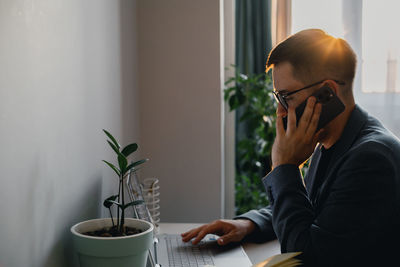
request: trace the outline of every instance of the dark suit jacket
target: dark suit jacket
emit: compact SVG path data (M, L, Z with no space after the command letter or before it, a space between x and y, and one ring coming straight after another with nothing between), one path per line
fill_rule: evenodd
M374 118L370 116L357 105L352 113L341 137L336 144L326 174L322 177L313 177L316 167L312 158L310 168L303 183L299 169L293 165L280 165L262 179L270 202L270 207L257 211L253 210L238 217L252 220L258 227L258 231L254 234L267 240L277 236L280 242L282 252L303 251L302 258L306 266L400 266L400 257L395 258L400 251L400 142ZM313 183L317 183L321 186L313 187ZM397 264L391 265L396 258Z

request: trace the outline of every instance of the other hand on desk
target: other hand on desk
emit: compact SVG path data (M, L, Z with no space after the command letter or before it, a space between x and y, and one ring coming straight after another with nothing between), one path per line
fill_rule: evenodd
M217 220L212 222L193 229L187 232L181 234L183 242L187 242L194 238L196 238L192 241L193 245L198 243L208 234L215 234L220 236L217 240L218 245L225 245L231 242L238 242L242 240L246 236L255 230L255 225L252 221L244 219L239 219L237 220Z

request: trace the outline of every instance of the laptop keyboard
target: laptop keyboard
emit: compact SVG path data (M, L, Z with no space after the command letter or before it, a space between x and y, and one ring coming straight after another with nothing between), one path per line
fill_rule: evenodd
M167 235L166 240L168 256L169 263L169 267L193 267L191 266L200 267L209 265L213 266L214 262L212 258L212 251L210 247L203 241L196 245L192 245L191 242L184 243L179 235Z

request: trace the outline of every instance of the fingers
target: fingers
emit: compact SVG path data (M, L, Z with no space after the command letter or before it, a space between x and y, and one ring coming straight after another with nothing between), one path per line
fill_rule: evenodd
M303 129L304 133L307 130L310 123L313 117L316 101L315 97L309 97L307 101L307 104L301 117L299 123L298 128Z
M241 241L243 237L239 235L235 232L231 232L225 235L220 237L217 241L219 245L225 245L232 242L236 242Z
M237 242L242 240L246 234L254 229L254 225L251 221L235 220L217 220L209 224L204 225L181 234L182 238L182 241L187 242L193 239L192 244L196 245L208 234L215 234L220 236L217 240L218 245L225 245L231 242Z
M283 127L283 122L282 118L284 117L278 115L276 119L276 129L277 135L282 135L280 134L285 133L284 126Z
M312 115L309 123L305 133L306 138L310 138L308 139L311 140L316 136L316 132L315 134L318 125L320 114L321 114L322 106L319 102L315 105L314 112Z
M290 106L288 110L287 123L287 132L289 133L293 132L296 128L296 123L297 119L296 116L295 109L291 107Z
M210 231L210 227L208 226L204 228L200 231L192 242L193 245L195 245L199 243L208 233L212 233L212 231Z
M183 243L184 242L187 242L191 240L194 237L198 235L198 234L204 226L202 226L197 228L196 228L189 231L181 234L182 238Z
M216 221L217 222L210 223L191 230L182 234L181 234L183 242L187 242L195 238L192 242L192 244L196 245L197 244L208 234L216 234L220 232L222 226Z

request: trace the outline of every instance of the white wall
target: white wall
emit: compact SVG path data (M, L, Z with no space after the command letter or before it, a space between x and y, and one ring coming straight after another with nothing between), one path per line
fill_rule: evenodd
M73 252L69 229L75 222L107 215L101 204L105 196L115 192L116 183L114 175L100 160L104 159L113 160L113 152L107 147L102 129L108 129L124 143L138 140L141 156L151 158L140 177L155 176L161 179L161 221L206 222L223 216L222 173L222 121L220 62L220 1L152 0L84 0L0 0L0 167L0 267L22 267L77 266L77 258Z
M81 220L98 217L102 214L101 199L116 186L113 173L104 166L100 159L113 160L111 150L107 148L101 128L107 128L124 141L139 139L138 122L138 106L135 70L135 1L85 0L0 0L0 167L0 267L76 266L76 257L72 251L69 229L71 225Z
M153 176L160 178L161 206L161 222L207 222L223 216L221 185L221 121L220 34L219 1L214 0L198 1L176 0L163 1L159 0L138 1L138 40L139 80L141 110L140 117L141 142L144 153L150 157L148 165L144 168L142 177Z
M224 204L225 208L224 217L229 219L235 217L235 111L230 111L228 104L224 102L224 119L223 123L224 127L224 177L225 182L224 188L225 202ZM224 23L223 25L224 39L223 43L224 57L223 68L230 66L235 64L235 0L223 0L224 7L223 14ZM224 70L224 82L235 75L233 67L228 69Z

